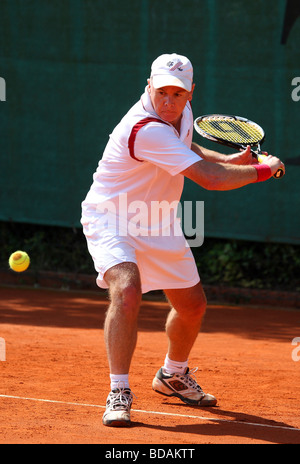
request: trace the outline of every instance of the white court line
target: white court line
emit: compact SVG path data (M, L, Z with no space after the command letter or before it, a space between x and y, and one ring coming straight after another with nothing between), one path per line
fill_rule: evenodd
M197 419L203 421L219 422L260 427L275 429L286 430L300 432L300 429L287 426L283 426L257 423L240 421L223 419L219 418L212 418L201 416L189 415L155 411L143 410L132 409L133 412L147 414L169 416L173 417L190 418ZM8 395L1 395L0 393L0 398L14 399L31 401L49 403L67 405L98 408L105 409L105 406L83 403L68 402L55 400L33 398Z

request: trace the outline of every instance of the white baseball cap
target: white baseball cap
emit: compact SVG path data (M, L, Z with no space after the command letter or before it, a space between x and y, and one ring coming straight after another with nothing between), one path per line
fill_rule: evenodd
M164 54L160 56L152 63L151 72L152 83L155 89L160 88L166 86L176 86L184 89L188 91L192 91L193 77L193 68L191 63L189 59L184 56L175 53L171 54Z

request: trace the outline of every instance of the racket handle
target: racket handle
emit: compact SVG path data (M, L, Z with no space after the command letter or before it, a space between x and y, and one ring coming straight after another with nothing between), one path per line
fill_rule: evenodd
M283 177L284 173L283 169L281 168L279 168L273 176L276 179ZM258 162L261 164L263 163L265 158L266 158L266 155L258 154L260 155L257 155Z

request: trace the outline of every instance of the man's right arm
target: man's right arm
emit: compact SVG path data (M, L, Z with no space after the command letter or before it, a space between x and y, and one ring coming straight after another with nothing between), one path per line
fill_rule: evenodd
M208 190L231 190L236 189L257 181L258 177L258 172L255 165L238 165L218 163L214 163L203 160L200 160L180 173L204 188ZM277 158L272 156L268 156L264 163L270 167L270 176L276 173L279 167L284 167L281 161Z

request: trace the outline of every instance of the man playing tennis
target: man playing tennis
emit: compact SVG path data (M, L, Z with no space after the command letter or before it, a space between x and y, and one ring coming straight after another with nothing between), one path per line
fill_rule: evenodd
M97 283L100 287L109 289L110 302L104 326L105 340L110 371L110 389L102 424L109 426L130 426L130 410L133 398L128 376L137 338L137 321L142 294L154 290L163 289L170 304L170 311L166 323L166 333L169 344L163 365L155 375L152 386L154 390L164 395L177 397L187 404L203 406L214 406L217 402L215 397L204 392L195 379L194 371L188 369L188 358L199 332L206 307L206 299L194 259L176 219L171 213L163 218L157 216L148 218L154 202L166 201L169 205L180 201L185 177L189 178L203 188L213 190L224 190L235 189L271 177L283 164L277 157L268 156L263 167L255 166L249 149L227 156L203 148L192 142L193 120L191 104L194 89L192 64L186 57L175 54L159 56L152 64L151 75L141 100L133 106L113 131L94 175L92 185L82 205L82 224L88 247L98 273Z

